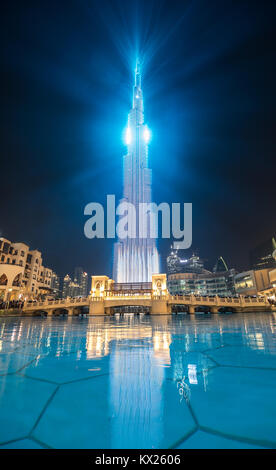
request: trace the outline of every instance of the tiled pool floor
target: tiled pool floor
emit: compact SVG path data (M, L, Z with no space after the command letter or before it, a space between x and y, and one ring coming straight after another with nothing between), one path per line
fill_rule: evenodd
M194 448L276 448L276 316L272 313L243 314L155 316L126 315L113 317L67 318L8 317L0 319L0 448Z

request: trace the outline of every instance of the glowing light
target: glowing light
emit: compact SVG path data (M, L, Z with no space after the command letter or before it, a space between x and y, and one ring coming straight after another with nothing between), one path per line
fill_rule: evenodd
M144 140L147 144L150 141L151 137L151 133L148 127L146 126L145 125L143 134Z
M124 138L126 145L130 145L132 140L132 138L131 129L128 127L127 126L125 133L125 138Z

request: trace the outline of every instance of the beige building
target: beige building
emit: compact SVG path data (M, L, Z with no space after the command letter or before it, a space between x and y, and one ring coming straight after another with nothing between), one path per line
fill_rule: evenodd
M29 246L24 243L14 243L0 236L0 301L19 300L19 299L26 300L41 298L51 294L51 279L53 274L52 270L43 266L41 252L37 250L30 250Z
M235 288L237 293L243 295L258 295L265 294L268 289L272 288L271 282L271 278L270 274L272 269L266 268L267 269L251 270L239 273L235 277Z

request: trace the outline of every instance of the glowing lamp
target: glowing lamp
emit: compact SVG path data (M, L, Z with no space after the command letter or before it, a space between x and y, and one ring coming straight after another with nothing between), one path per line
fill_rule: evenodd
M149 142L151 138L151 133L148 127L146 125L144 128L143 136L145 143L149 143Z

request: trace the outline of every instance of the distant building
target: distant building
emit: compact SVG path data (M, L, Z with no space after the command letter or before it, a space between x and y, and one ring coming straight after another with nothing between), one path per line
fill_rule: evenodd
M232 269L224 272L213 273L209 272L200 274L194 273L182 273L170 274L168 277L168 290L173 295L191 295L189 294L212 296L212 295L225 296L231 296L235 294L234 280L235 270Z
M204 269L204 265L200 257L194 254L189 258L181 258L178 254L178 250L171 250L170 254L167 258L167 270L168 274L183 273L203 273L208 271Z
M200 257L194 254L188 259L180 258L176 250L172 250L170 254L167 258L168 280L168 290L173 295L187 295L191 294L198 295L210 295L231 296L235 294L234 280L235 270L231 269L229 270L222 256L218 259L214 267L213 273L204 268L204 264Z
M250 270L239 273L235 275L235 288L237 293L241 295L256 295L264 293L268 290L272 288L271 281L271 275L270 277L271 270L267 268L266 269Z
M62 298L65 298L70 297L70 284L72 283L72 279L70 277L68 273L64 278L63 281Z
M63 281L62 298L73 297L84 297L88 296L88 275L81 267L77 267L74 271L74 279L72 280L68 273L64 278Z
M268 240L258 245L257 247L250 251L250 268L254 270L270 268L271 269L276 268L276 259L272 256L276 249L276 244L275 237L273 237Z
M7 239L0 237L0 300L5 301L23 299L42 299L52 294L51 282L53 271L49 268L44 267L42 263L42 255L40 251L36 250L31 250L27 244L20 242L14 243Z
M74 271L74 282L78 284L79 286L79 295L83 297L85 297L87 296L89 292L88 279L88 274L85 272L84 271L82 267L76 267Z
M217 261L213 269L213 272L216 273L220 272L224 272L228 271L228 267L225 261L222 256L220 256Z
M52 275L51 281L52 295L55 299L57 299L61 298L62 294L60 286L60 278L57 274L53 272Z

